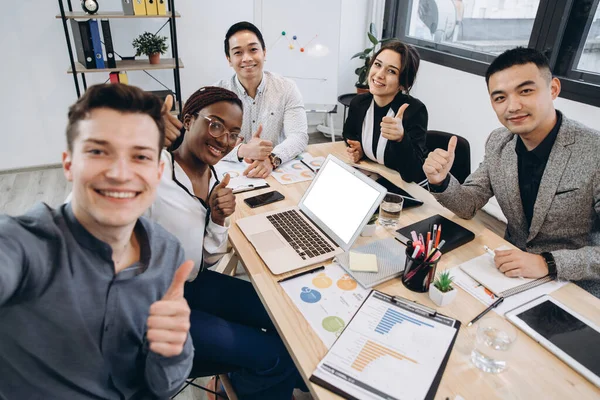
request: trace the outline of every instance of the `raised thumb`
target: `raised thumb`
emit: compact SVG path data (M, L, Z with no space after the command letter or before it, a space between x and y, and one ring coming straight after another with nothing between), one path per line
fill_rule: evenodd
M399 118L402 119L405 111L409 106L409 104L408 103L404 103L399 109L395 117L395 118Z
M177 300L183 298L184 292L184 285L188 278L193 268L194 264L193 260L188 260L181 265L177 270L174 275L173 281L164 296L162 300Z
M226 188L230 181L230 177L229 173L226 173L223 178L221 182L219 183L218 187L221 188Z
M454 156L457 143L457 138L456 136L452 136L448 144L448 152L453 158Z
M260 138L260 136L262 132L263 128L262 129L262 124L260 124L257 130L253 135L254 138Z
M173 97L172 95L168 95L165 99L165 101L163 105L162 110L163 113L167 113L170 111L171 111L173 104Z

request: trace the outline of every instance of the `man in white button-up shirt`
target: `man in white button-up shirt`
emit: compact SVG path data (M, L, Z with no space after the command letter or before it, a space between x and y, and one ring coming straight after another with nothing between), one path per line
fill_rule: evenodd
M246 172L249 177L266 177L283 162L289 161L305 150L308 143L307 120L302 98L297 86L292 80L263 70L266 53L264 40L258 28L249 22L239 22L230 27L226 34L224 45L227 60L236 73L232 78L219 81L216 85L237 93L244 104L244 111L242 131L245 141L231 151L224 159L231 160L245 159L252 163Z

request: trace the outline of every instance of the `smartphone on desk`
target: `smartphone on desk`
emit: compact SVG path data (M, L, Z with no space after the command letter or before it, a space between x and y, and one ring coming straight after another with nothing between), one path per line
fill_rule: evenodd
M276 191L271 191L255 196L244 199L244 201L249 207L254 208L273 203L284 199L285 198L280 192Z

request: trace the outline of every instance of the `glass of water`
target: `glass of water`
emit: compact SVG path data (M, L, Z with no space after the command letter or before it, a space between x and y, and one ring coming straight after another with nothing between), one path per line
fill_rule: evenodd
M471 361L476 367L485 372L492 373L499 373L506 369L509 350L512 344L516 340L517 332L514 326L504 319L497 317L488 317L479 321L476 334L476 338L474 347L471 353Z
M379 212L379 218L378 220L380 225L386 228L393 229L397 227L401 212L402 211L404 198L402 196L392 193L387 193L384 198L380 205Z

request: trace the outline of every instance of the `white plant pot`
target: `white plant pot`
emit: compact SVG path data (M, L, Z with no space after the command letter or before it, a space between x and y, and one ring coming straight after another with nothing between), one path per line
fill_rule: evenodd
M373 236L376 230L376 224L367 224L363 229L363 230L360 235L361 236L365 237L369 237Z
M429 289L429 297L437 306L442 307L447 305L451 303L455 298L458 292L456 288L448 292L443 293L432 284Z

